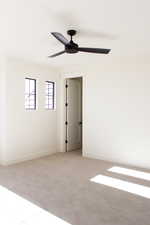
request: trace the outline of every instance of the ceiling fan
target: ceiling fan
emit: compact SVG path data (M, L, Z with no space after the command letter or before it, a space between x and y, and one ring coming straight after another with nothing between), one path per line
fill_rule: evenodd
M83 47L79 47L78 44L74 43L72 39L72 38L76 33L76 31L74 30L69 30L68 29L67 34L70 35L71 39L69 42L61 33L55 32L50 33L59 41L63 44L65 48L64 51L59 52L55 54L48 56L51 57L55 57L61 55L65 53L74 54L72 53L83 52L92 53L103 54L107 54L109 53L111 49L97 48L91 48Z

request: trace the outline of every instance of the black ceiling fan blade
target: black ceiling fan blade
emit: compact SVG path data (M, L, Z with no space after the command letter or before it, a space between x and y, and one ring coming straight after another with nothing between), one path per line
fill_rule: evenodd
M55 54L48 56L48 57L52 58L63 54L67 51L63 51L59 52Z
M78 51L91 53L104 54L108 54L111 50L111 49L97 48L92 48L80 47L79 46Z
M58 40L63 44L65 45L69 44L69 42L61 33L55 32L50 33Z

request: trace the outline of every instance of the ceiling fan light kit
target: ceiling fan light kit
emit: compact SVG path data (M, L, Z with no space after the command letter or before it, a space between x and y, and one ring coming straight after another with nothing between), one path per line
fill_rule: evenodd
M66 50L57 53L50 56L48 57L55 57L61 55L65 53L72 54L79 52L95 53L100 54L108 54L110 51L110 49L99 48L95 48L79 47L74 41L73 43L73 39L72 37L77 33L76 30L68 30L67 33L71 38L69 42L61 33L55 32L50 33L59 41L64 45L65 49Z

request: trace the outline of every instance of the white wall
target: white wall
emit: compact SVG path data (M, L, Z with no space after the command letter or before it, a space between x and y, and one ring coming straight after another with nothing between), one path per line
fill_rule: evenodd
M5 86L5 67L6 65L5 58L0 58L0 163L2 162L3 158L3 150L5 146L5 142L6 126L6 122L5 117L6 113L5 111L6 107L5 94L6 87Z
M64 77L70 77L83 76L83 155L89 157L113 161L121 163L133 165L141 167L150 168L150 76L149 59L144 64L144 59L136 61L132 59L121 60L117 59L113 60L113 62L111 57L99 62L99 64L82 66L82 65L71 66L61 71L62 77L60 80L59 73L61 72L53 68L11 59L7 60L5 72L1 73L3 78L3 90L0 91L4 96L3 101L0 100L0 105L4 104L3 111L3 129L0 130L2 135L1 150L1 160L3 164L8 164L14 162L41 156L55 152L64 150L64 125L63 114L64 102L63 98L64 94ZM25 111L24 106L24 79L26 76L36 78L38 89L38 109L35 111ZM46 111L44 108L44 80L53 80L57 82L57 111ZM62 101L60 105L60 97Z
M119 61L120 60L112 61L112 58L106 58L106 60L102 61L98 64L84 68L82 66L78 67L74 67L66 70L70 70L69 74L84 74L83 85L84 88L83 93L83 155L89 157L106 160L148 168L150 168L150 71L149 64L142 64L133 60ZM66 72L64 69L64 75Z
M47 80L55 81L56 83L57 95L59 96L59 79L58 71L55 69L50 67L37 65L30 63L26 63L20 60L8 59L6 65L6 122L6 144L3 150L3 160L2 164L9 164L15 162L38 157L56 152L58 149L57 122L59 102L58 97L57 99L56 110L45 110L44 106L45 100L44 96L45 92L45 86L44 82ZM24 93L25 77L29 77L37 79L37 111L28 111L24 109Z
M108 65L109 69L105 68L106 69L95 68L91 74L87 74L85 94L86 102L84 111L85 113L84 155L102 159L115 161L117 162L150 168L150 70L148 65L143 65L143 70L138 64L133 66L129 64L121 65L120 68L114 68L114 65Z

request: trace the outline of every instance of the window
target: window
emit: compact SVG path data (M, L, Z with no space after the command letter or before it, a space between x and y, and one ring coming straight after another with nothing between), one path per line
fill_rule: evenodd
M46 98L45 107L46 109L50 109L53 110L54 108L54 92L55 86L54 82L48 81L44 82L46 83Z
M36 108L36 80L34 79L29 78L25 78L25 109L30 110L35 110Z

